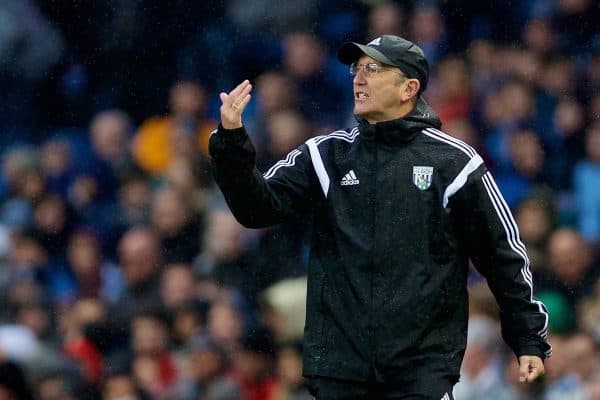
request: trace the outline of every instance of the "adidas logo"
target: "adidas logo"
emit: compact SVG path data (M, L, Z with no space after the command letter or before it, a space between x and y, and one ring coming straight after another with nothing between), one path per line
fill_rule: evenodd
M355 174L353 170L350 170L342 179L340 183L342 187L343 186L354 185L358 185L360 181L359 180Z

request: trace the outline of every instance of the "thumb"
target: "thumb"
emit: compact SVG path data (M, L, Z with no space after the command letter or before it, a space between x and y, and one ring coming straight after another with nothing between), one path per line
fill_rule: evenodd
M520 363L519 372L519 381L522 382L526 382L527 377L529 373L530 364L530 360L525 359Z

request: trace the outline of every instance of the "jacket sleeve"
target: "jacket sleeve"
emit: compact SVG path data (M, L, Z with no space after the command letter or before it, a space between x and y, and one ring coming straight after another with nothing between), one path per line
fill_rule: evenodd
M255 165L255 150L244 128L227 130L220 125L210 138L209 148L214 176L217 183L224 195L226 201L234 215L241 224L249 228L261 228L282 222L292 215L308 210L311 200L311 189L314 179L309 153L305 144L291 151L286 157L275 164L263 175L258 170Z
M520 238L517 225L490 172L482 165L472 173L463 187L457 194L450 205L452 210L456 208L459 213L460 225L471 261L487 280L489 286L499 305L503 339L517 355L536 355L543 359L551 355L551 347L547 341L548 327L548 313L544 304L533 298L532 276L526 249Z

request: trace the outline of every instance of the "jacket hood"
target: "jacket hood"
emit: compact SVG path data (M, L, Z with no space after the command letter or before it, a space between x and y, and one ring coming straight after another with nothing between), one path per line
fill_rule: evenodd
M411 140L422 130L426 128L434 128L439 129L441 126L441 122L437 114L427 103L422 97L419 97L413 110L403 117L398 119L371 124L364 119L356 117L359 124L359 130L362 136L369 140L380 142L391 145L404 143Z

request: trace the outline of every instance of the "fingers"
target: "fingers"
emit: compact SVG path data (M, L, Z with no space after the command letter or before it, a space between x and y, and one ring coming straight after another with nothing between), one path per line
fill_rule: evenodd
M248 80L245 80L228 93L222 92L219 95L222 103L220 111L221 111L221 123L224 128L229 129L234 129L242 126L241 115L251 99L250 93L252 89L252 86Z
M229 93L229 97L234 99L238 97L250 84L249 80L245 80L242 82L237 86Z
M249 101L249 93L250 93L252 89L252 85L248 84L243 90L234 100L232 104L233 108L237 110L241 113Z

